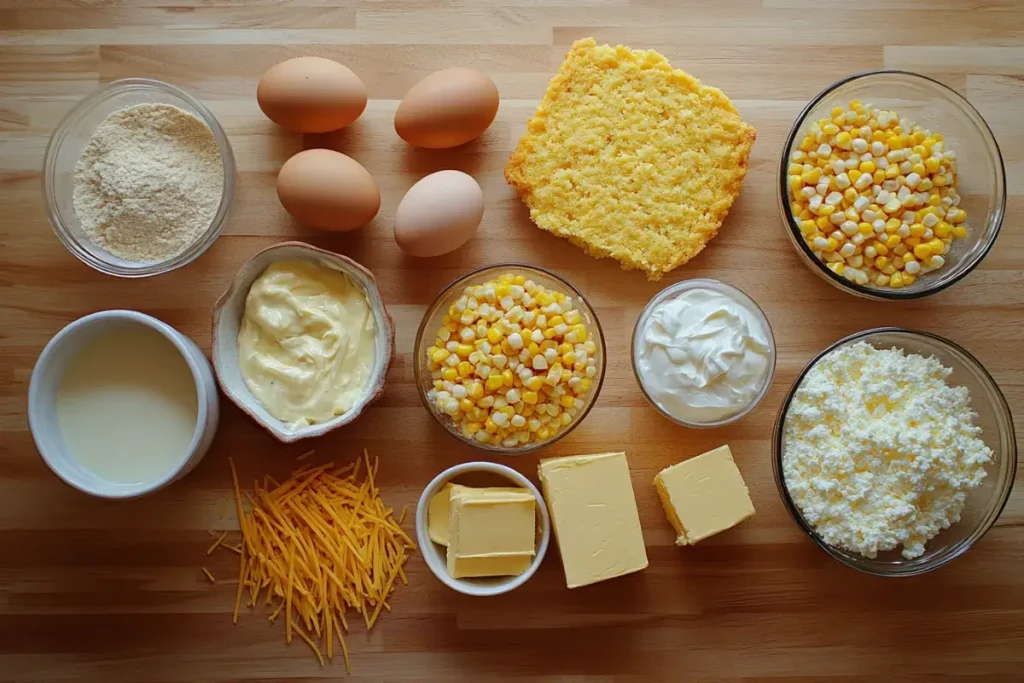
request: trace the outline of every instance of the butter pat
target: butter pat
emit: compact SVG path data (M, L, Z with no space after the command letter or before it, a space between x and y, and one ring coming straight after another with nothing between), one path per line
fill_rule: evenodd
M625 452L545 459L540 462L539 473L559 547L568 587L575 588L645 569L648 562Z
M517 488L485 488L481 489L452 485L449 498L447 570L453 578L518 575L527 570L535 555L536 531L536 499L529 491Z
M747 487L734 461L729 446L723 446L665 469L655 477L654 483L667 515L677 533L677 546L691 545L736 525L755 514Z
M454 484L448 482L431 498L428 508L428 535L433 542L447 547L449 543L449 529L448 522L450 511L450 495Z

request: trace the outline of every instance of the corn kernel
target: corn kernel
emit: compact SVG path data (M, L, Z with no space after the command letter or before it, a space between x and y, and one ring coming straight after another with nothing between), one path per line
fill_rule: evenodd
M962 225L958 225L953 228L952 233L954 237L958 239L964 239L967 235L967 229Z
M441 371L442 378L446 381L452 382L458 379L458 373L456 368L448 367Z
M538 393L535 391L526 391L522 393L521 399L524 404L533 405L538 403L539 397Z

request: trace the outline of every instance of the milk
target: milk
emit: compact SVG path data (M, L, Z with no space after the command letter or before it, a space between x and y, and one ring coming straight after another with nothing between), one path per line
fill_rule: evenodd
M139 325L125 325L103 332L86 343L70 361L59 384L56 404L58 423L68 452L85 468L102 478L117 484L146 484L164 479L186 459L197 423L198 401L194 380L188 364L172 342L155 330Z

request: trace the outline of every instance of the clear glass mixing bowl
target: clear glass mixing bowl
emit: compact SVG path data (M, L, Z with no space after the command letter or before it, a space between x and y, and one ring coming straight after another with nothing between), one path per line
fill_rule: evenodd
M801 258L812 270L838 288L866 298L885 300L904 300L920 298L940 291L959 281L978 265L992 247L999 233L1005 212L1006 192L1005 168L998 145L989 127L977 110L963 97L943 84L921 75L897 70L880 70L852 75L831 85L810 101L797 118L785 141L778 171L779 206L789 237ZM920 276L912 285L897 289L870 285L859 285L831 271L813 253L805 241L791 212L786 173L791 153L798 148L811 123L829 115L833 107L847 105L853 99L888 110L894 110L903 117L945 137L946 149L956 151L959 175L958 193L961 197L960 207L967 212L968 237L955 240L942 268Z
M140 278L168 272L192 262L208 249L220 234L234 196L235 164L232 148L225 132L210 110L196 98L172 85L152 79L130 78L111 82L95 91L78 103L57 127L49 142L44 156L43 185L44 200L50 222L58 238L71 253L98 271L123 278ZM203 121L212 131L220 150L224 176L222 196L218 210L209 227L182 253L160 262L134 262L121 259L96 245L83 229L73 207L73 178L76 165L95 128L113 112L132 106L147 103L170 104L186 111Z
M975 357L955 343L930 333L892 327L862 331L840 340L819 353L801 372L783 402L775 424L772 459L775 479L787 510L804 532L831 557L852 568L879 576L913 576L937 569L966 552L991 528L1007 503L1016 473L1017 449L1012 418L1007 402L993 378ZM981 485L969 493L960 521L942 531L926 544L923 556L908 560L904 558L899 547L870 559L856 553L827 544L804 518L787 489L782 464L785 445L784 427L794 395L808 373L821 359L837 350L862 341L880 349L895 348L927 357L932 356L953 371L946 381L952 386L968 387L973 411L978 415L976 422L983 430L982 439L993 452L994 458L986 467L986 476Z

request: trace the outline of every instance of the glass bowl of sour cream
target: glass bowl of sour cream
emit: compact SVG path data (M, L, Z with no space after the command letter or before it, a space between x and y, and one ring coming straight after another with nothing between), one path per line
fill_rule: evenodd
M738 289L717 280L700 278L682 281L665 288L650 301L639 317L632 336L632 367L639 385L649 403L668 419L686 427L705 428L722 426L739 420L755 408L768 392L774 375L776 358L775 340L767 317L752 299Z

